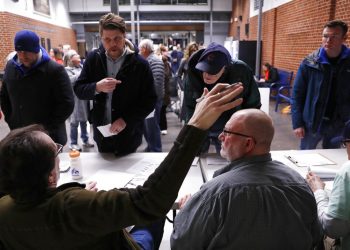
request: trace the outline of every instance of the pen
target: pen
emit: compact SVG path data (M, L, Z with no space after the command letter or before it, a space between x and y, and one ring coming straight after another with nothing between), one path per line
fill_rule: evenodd
M311 171L311 167L309 165L307 168L308 173L312 172Z
M229 85L222 89L222 91L220 91L220 93L235 86L241 82L237 82L235 83L234 83L230 85ZM196 99L196 103L198 103L204 100L205 96L201 96L200 98Z

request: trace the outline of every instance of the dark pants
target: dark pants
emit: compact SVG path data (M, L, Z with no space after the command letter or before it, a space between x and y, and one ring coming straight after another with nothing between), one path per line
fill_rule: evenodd
M104 137L99 131L95 125L93 126L94 130L94 139L97 145L99 153L113 153L117 155L124 155L135 152L142 142L142 134L143 132L142 123L139 124L135 125L131 128L130 127L132 126L127 124L127 127L117 135L109 137Z
M144 136L146 140L147 144L146 152L162 152L161 135L159 124L160 116L160 112L162 104L162 100L156 102L155 110L154 112L154 116L145 120L144 123Z
M333 149L340 148L340 142L336 140L334 140L335 138L340 136L344 128L344 123L340 122L333 122L329 121L331 122L325 122L324 127L323 125L322 133L318 132L319 133L312 133L312 132L305 129L305 134L304 138L301 139L300 149L303 150L312 149L316 149L316 148L318 144L322 139L322 148L325 149Z
M207 136L205 140L202 145L201 150L200 148L200 153L204 154L209 152L208 151L211 143L212 144L215 146L216 153L219 154L220 154L221 148L221 142L218 138L218 136Z
M160 113L160 120L159 124L161 132L163 130L167 130L167 120L166 113L167 105L162 105Z

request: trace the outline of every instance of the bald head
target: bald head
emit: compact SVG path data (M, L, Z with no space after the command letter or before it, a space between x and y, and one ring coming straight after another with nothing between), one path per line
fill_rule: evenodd
M223 133L218 137L222 142L222 146L221 155L231 161L248 156L265 154L269 153L271 144L274 134L274 127L271 118L267 114L260 110L256 109L244 109L234 113L226 124L225 129L229 133Z
M272 119L264 112L260 110L256 109L244 109L246 110L241 110L233 114L231 118L236 122L240 124L245 131L254 138L257 144L264 146L270 149L271 144L274 134L274 129Z

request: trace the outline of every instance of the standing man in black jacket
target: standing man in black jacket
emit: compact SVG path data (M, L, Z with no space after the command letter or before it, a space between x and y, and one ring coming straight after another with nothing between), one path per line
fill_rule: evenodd
M94 100L92 119L94 131L94 138L100 152L112 152L117 155L121 155L135 152L142 141L143 127L143 121L154 108L156 103L157 98L154 86L152 72L147 61L138 54L138 48L126 39L126 25L122 17L110 13L101 17L99 24L99 30L102 42L101 46L89 54L84 64L84 67L79 78L74 86L74 90L79 99ZM104 137L97 128L98 126L111 124L108 131L114 135L108 137Z
M43 125L48 132L51 138L57 143L65 145L67 141L65 122L72 112L74 107L74 98L72 89L69 78L63 66L51 60L45 49L40 46L39 39L36 33L29 30L23 30L16 33L14 41L15 49L17 53L13 58L9 60L5 68L5 72L0 95L2 110L5 116L5 120L8 124L11 130L33 124L38 123Z

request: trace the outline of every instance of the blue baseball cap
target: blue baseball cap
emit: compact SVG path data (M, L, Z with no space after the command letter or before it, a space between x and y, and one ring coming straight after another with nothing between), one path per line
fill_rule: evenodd
M34 32L29 30L24 30L17 32L15 36L14 41L15 50L18 51L24 51L28 52L39 53L40 49L40 44L38 35Z
M213 75L217 74L223 67L229 65L229 64L231 60L231 56L227 49L223 46L214 42L208 45L208 46L203 52L197 63L195 68L203 72Z

